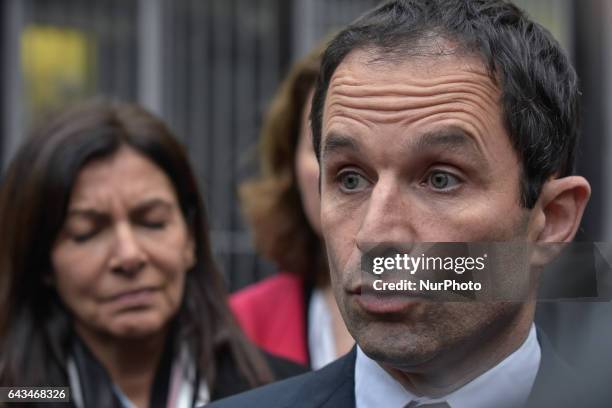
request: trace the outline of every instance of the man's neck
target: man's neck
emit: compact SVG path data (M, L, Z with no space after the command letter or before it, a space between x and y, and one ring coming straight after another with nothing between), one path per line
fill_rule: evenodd
M533 321L533 308L526 308L510 322L506 322L503 329L492 327L484 333L479 334L478 339L474 339L453 350L453 353L438 361L431 360L426 367L420 367L414 370L399 369L385 364L380 364L392 377L413 394L435 398L443 397L458 389L494 367L515 351L525 342Z

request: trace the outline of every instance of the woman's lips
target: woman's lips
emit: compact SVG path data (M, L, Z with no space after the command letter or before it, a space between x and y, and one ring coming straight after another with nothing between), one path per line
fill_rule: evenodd
M143 288L124 292L107 298L106 302L111 304L119 309L145 307L151 304L155 296L158 292L158 288Z

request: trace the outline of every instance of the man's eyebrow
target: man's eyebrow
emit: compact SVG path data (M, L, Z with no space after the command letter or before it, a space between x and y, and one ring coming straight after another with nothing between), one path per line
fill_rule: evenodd
M460 128L456 127L428 132L418 136L410 142L411 147L417 150L425 150L428 148L434 148L441 147L453 151L462 150L466 148L470 150L479 158L486 161L485 156L480 147L474 139L473 137L469 136L467 132Z
M322 158L326 158L325 157L342 150L349 150L355 152L359 152L360 149L354 138L344 135L337 133L331 132L325 139L322 150Z

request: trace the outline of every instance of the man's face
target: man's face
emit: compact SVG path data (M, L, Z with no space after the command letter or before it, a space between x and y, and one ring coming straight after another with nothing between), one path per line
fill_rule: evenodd
M386 62L372 51L356 50L349 54L334 73L326 97L322 127L321 156L321 222L328 253L333 287L338 304L350 332L364 351L376 360L400 369L417 371L425 364L448 363L460 358L472 346L483 342L486 337L501 330L520 314L523 306L515 303L435 302L417 298L405 298L398 302L385 303L359 293L360 258L372 245L377 243L526 241L530 236L529 212L520 206L520 164L503 123L499 88L494 84L480 60L474 57L455 55L411 57L402 62Z

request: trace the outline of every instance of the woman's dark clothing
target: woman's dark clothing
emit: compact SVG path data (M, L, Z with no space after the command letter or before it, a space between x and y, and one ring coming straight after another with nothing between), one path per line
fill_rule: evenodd
M71 359L74 372L78 373L78 390L73 389L73 381L68 379L69 375L64 376L64 380L53 382L57 384L65 384L70 387L71 403L23 403L23 407L33 407L50 408L55 407L116 408L126 408L108 374L100 362L96 359L83 342L75 336L71 349ZM217 374L214 389L208 391L211 402L212 401L251 389L247 381L241 376L230 352L216 354ZM150 400L150 408L166 408L170 390L170 380L174 357L175 348L171 336L167 342L154 379ZM276 380L280 380L306 372L306 368L284 359L276 357L262 351L264 358L267 362ZM206 383L198 372L195 376L195 384ZM194 395L190 406L198 406L197 390ZM74 397L80 400L78 404Z

